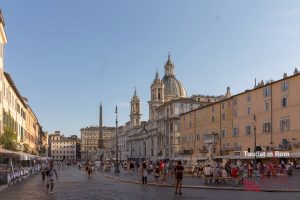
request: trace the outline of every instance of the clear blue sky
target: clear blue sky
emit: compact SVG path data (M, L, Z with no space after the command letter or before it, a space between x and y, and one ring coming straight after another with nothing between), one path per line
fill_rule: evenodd
M11 74L22 95L28 98L31 105L45 131L61 130L65 135L80 134L80 128L98 124L98 114L99 102L103 101L104 117L104 125L114 126L115 117L114 113L115 105L119 105L119 121L121 125L129 120L129 104L135 85L142 102L143 121L148 119L148 101L150 97L150 87L157 68L163 76L163 66L170 50L177 77L184 85L189 96L193 94L208 94L217 95L226 93L226 87L230 85L233 95L253 87L255 76L258 80L279 79L285 71L290 75L296 67L300 67L300 1L203 1L161 0L151 1L129 0L110 1L92 0L51 0L45 1L36 0L20 1L1 1L0 6L4 15L8 43L5 49L5 71Z

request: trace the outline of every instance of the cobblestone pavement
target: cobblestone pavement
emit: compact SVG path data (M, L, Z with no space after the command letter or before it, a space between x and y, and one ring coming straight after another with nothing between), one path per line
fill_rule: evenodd
M119 182L112 179L105 178L103 175L95 174L93 178L88 178L84 171L80 171L73 166L59 172L59 179L56 185L54 194L52 195L47 192L45 185L42 181L40 175L28 178L21 182L5 189L0 194L0 200L41 200L46 199L57 200L82 199L87 200L91 199L116 200L128 199L132 200L137 199L153 199L157 200L162 199L173 199L177 200L184 199L200 199L213 200L217 199L224 200L236 199L243 200L259 200L261 199L266 200L283 199L296 200L300 199L300 193L276 193L239 191L223 190L190 189L183 189L183 196L175 195L173 188L154 186L144 186L135 184Z
M291 190L300 190L300 170L295 170L292 176L285 175L274 177L264 177L262 180L258 177L251 179L244 178L244 185L238 184L233 182L224 184L216 184L214 183L205 185L203 180L199 178L193 178L189 176L184 177L183 182L184 185L197 186L205 186L222 187L226 187L243 188L246 190L250 188L257 189L255 190L266 189ZM125 173L121 168L121 173L117 176L120 178L130 180L141 181L141 178L137 172L133 173ZM167 177L166 184L174 184L174 177ZM154 178L153 174L149 174L148 177L149 182L154 183ZM99 171L99 172L114 176L114 169L112 168L111 172L107 172Z

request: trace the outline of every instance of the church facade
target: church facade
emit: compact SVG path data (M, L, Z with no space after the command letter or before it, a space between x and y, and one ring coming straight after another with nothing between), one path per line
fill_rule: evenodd
M148 102L149 106L149 117L148 121L141 121L140 99L135 89L131 102L130 121L120 128L118 133L119 139L119 157L123 160L136 160L141 159L152 160L181 157L183 153L180 148L180 115L187 112L210 103L210 98L214 101L216 101L216 97L193 96L189 98L183 84L175 77L175 67L169 55L167 61L164 66L164 75L161 80L158 70L150 87L151 98Z

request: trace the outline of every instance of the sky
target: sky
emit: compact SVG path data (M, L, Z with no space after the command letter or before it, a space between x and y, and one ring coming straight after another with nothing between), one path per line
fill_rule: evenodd
M148 120L148 102L150 98L150 87L157 69L162 78L169 51L175 67L175 75L183 84L189 96L194 94L221 95L226 93L226 87L230 86L232 95L254 87L254 79L260 80L281 79L284 72L291 76L295 68L300 66L300 1L252 0L247 1L195 0L184 1L180 0L154 0L150 1L130 0L45 0L11 1L0 0L0 7L4 16L6 33L8 42L4 50L4 70L10 74L22 95L27 98L44 131L53 132L59 129L64 135L80 134L80 129L92 125L98 125L99 107L101 101L103 106L103 122L105 126L115 126L115 106L118 105L118 114L119 126L129 121L130 103L135 87L141 100L142 120Z

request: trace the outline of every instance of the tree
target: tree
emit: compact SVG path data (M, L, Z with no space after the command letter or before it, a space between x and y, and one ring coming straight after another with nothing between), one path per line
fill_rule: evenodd
M40 156L41 155L45 156L46 151L46 147L43 145L39 150L38 152Z
M29 145L24 143L23 146L23 152L28 153L29 153Z
M17 139L17 134L11 129L6 127L4 130L4 132L0 137L0 145L4 145L3 146L5 149L14 151L16 150L17 142L16 143Z

